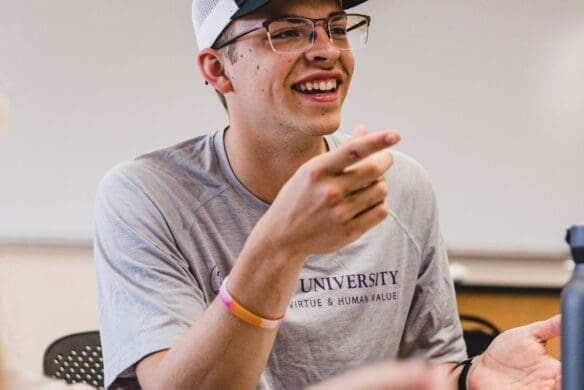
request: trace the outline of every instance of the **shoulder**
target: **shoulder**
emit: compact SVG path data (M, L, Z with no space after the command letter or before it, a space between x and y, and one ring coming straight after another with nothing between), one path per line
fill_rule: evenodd
M392 153L394 161L393 165L388 172L387 179L399 184L404 191L410 192L414 192L427 195L432 192L432 186L430 178L425 168L416 160L410 156L396 149L392 149Z
M392 216L405 231L420 245L427 240L431 233L438 225L438 211L436 199L432 183L427 172L421 164L403 152L393 150L394 163L387 174L386 179L389 189L389 207Z
M96 206L98 210L106 206L123 214L133 213L144 208L157 209L156 213L169 214L173 215L180 211L185 212L197 207L225 189L226 183L219 169L216 156L213 149L212 135L207 135L189 140L179 144L143 155L133 160L125 161L112 168L104 175L97 189Z
M131 160L122 162L110 169L103 177L98 187L98 195L140 192L155 198L165 195L172 195L181 197L187 194L195 195L223 185L213 148L213 135L205 135L182 142L173 146L148 153Z
M423 166L413 158L402 152L396 150L392 150L392 154L394 159L394 163L387 173L386 178L390 187L390 193L393 202L397 202L397 206L406 206L406 205L418 207L427 206L433 206L435 200L433 188L429 175Z

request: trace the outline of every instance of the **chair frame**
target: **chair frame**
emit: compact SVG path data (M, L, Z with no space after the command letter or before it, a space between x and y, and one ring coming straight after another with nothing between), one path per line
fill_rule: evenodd
M78 383L84 383L99 389L103 389L104 384L103 373L103 357L101 351L101 344L99 336L99 331L87 331L66 335L52 342L45 350L43 357L43 371L46 376L65 381L69 384Z

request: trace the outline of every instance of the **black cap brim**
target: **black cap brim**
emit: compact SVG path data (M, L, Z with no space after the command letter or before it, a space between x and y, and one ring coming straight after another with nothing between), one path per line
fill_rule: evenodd
M255 11L268 3L271 0L244 0L242 5L237 12L232 15L231 19L233 20L242 17L251 13ZM342 0L343 9L348 9L363 3L368 0Z

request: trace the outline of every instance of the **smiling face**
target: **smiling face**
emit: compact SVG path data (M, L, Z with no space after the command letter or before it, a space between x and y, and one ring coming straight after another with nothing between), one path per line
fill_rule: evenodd
M235 43L237 60L233 63L226 59L223 64L233 90L225 94L232 126L241 127L262 132L261 137L280 134L307 136L321 136L335 131L339 128L341 106L347 94L354 66L353 54L349 51L341 51L331 43L325 31L325 26L318 24L315 45L307 52L281 54L273 52L264 29L259 30L243 37ZM314 19L325 18L341 9L337 0L312 1L308 0L272 0L269 4L253 14L233 22L234 35L248 30L267 18L279 16L299 16Z

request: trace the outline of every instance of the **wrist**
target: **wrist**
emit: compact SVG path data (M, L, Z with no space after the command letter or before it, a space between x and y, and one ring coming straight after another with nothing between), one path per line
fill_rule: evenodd
M279 229L281 228L273 225L272 227L265 214L256 225L250 234L246 243L246 247L249 243L252 246L259 246L262 250L273 254L272 256L276 258L282 258L287 259L284 264L290 264L290 262L298 263L301 267L304 263L304 261L310 254L302 249L302 245L298 245L299 243L292 240L288 233L288 229Z
M245 322L256 327L267 329L274 329L279 328L285 317L285 314L280 317L273 319L261 317L250 311L233 298L227 287L228 279L228 275L224 279L219 292L219 297L228 310L236 317Z
M451 370L452 376L452 381L456 383L455 387L453 382L452 385L453 387L459 390L466 390L470 389L470 383L469 379L470 375L470 371L473 369L473 365L475 358L470 358L456 364Z
M269 240L262 236L261 231L249 236L235 264L230 273L228 289L234 299L247 309L261 317L274 319L279 318L284 314L298 283L298 279L305 259L303 255L274 247Z
M478 355L473 358L472 364L470 368L469 369L466 380L466 386L467 390L475 390L479 388L477 384L476 377L476 373L475 371L478 366L480 363L482 356L483 355Z
M301 270L308 255L290 245L286 245L271 234L267 227L262 225L260 221L252 231L248 237L240 254L236 267L240 264L245 264L246 268L251 269L256 273L271 273L279 280L287 275L294 274L294 280L295 282Z

